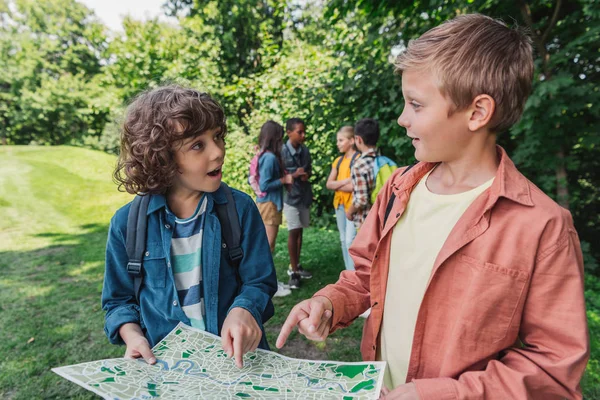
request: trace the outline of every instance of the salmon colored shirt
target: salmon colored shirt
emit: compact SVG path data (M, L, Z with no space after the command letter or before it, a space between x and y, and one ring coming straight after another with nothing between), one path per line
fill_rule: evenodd
M456 224L437 256L418 314L406 382L415 382L421 400L468 399L582 399L580 383L589 355L589 340L584 301L582 252L570 213L559 206L519 172L502 148L498 147L500 162L492 186L472 203ZM364 360L375 360L385 301L392 230L404 211L412 190L419 181L436 164L419 163L403 177L398 169L385 185L349 251L354 260L356 271L343 271L337 283L328 286L315 294L329 298L333 305L332 331L347 326L370 306L372 311L364 326L361 350ZM387 222L383 227L388 200L393 192L396 197Z

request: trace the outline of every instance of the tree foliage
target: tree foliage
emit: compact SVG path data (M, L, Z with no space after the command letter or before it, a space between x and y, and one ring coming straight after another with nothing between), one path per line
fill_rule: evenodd
M139 92L166 82L178 82L205 90L217 97L226 109L230 128L226 174L227 181L250 192L246 182L248 163L261 125L269 118L284 123L287 118L300 117L306 120L308 143L314 158L315 214L323 225L330 221L332 193L323 186L331 164L336 155L335 134L340 127L364 117L378 118L382 131L381 150L401 164L413 162L413 151L405 133L396 123L403 106L399 78L390 60L412 39L449 18L468 12L480 12L529 29L534 40L536 71L534 89L520 123L498 137L523 172L541 188L572 211L585 250L586 267L593 268L600 257L600 218L597 207L600 194L599 78L600 8L594 0L539 0L506 2L501 0L355 1L195 0L167 0L164 10L179 17L178 24L125 19L122 32L108 32L88 9L73 0L0 0L0 136L6 143L75 143L116 152L119 119L126 104Z

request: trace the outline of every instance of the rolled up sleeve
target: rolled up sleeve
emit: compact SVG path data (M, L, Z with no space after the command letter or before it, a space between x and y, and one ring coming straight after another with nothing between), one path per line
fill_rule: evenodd
M137 323L144 329L140 314L140 309L135 298L133 280L127 271L127 264L128 260L123 232L117 226L115 216L111 221L107 243L106 252L106 263L103 287L101 300L103 309L106 313L104 330L110 342L114 344L125 344L119 334L119 329L123 324L130 323Z

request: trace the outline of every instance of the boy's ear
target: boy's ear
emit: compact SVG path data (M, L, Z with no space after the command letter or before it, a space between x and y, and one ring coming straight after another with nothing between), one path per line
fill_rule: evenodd
M476 131L489 124L493 116L495 109L495 102L493 98L485 93L480 95L476 96L468 110L469 110L469 117L468 126L470 131Z
M355 135L354 140L355 145L362 145L362 138L360 136L356 136Z

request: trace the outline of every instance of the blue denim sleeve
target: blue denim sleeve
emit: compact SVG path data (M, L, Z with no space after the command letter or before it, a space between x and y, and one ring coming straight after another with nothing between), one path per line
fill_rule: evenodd
M132 278L127 271L127 265L128 259L125 244L124 234L126 222L118 223L122 221L123 213L126 221L128 207L124 207L115 214L110 224L106 250L106 262L104 280L102 292L102 308L106 313L104 330L111 344L125 344L119 334L119 328L126 323L137 323L144 329L140 314L140 308L136 301ZM120 213L122 218L117 218Z
M239 268L242 285L241 289L228 311L236 307L244 308L251 313L260 327L275 313L271 299L277 289L277 283L275 270L263 222L256 206L250 197L240 192L235 191L234 195L240 216L242 234L241 245L244 255Z
M269 153L264 153L261 157L259 161L259 186L261 191L266 192L271 192L281 188L282 187L282 183L280 179L280 169L276 158L273 154Z

